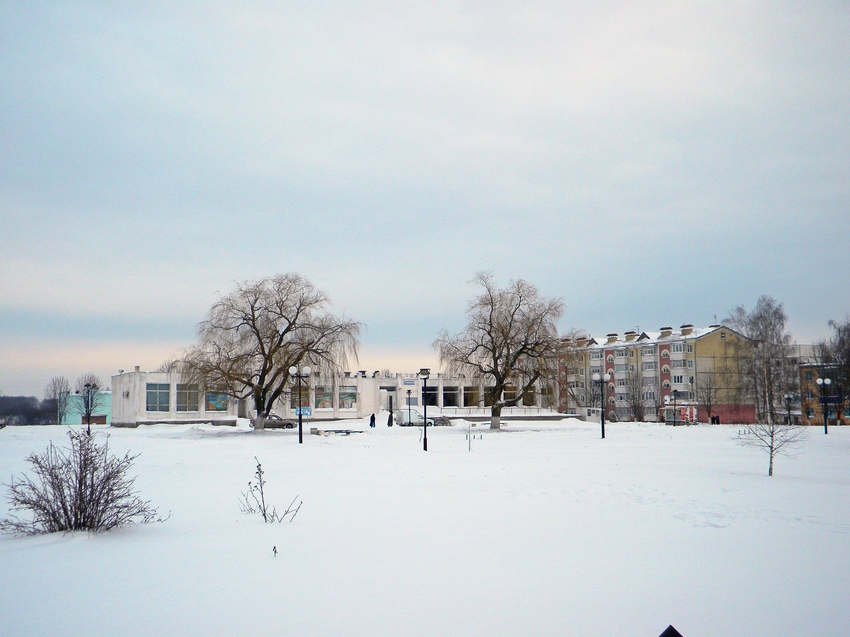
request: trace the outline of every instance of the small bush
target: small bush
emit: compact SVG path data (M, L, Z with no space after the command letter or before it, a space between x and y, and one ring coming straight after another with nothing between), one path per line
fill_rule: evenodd
M12 511L26 511L32 515L32 520L22 519L16 516L0 520L0 531L25 535L81 530L103 532L133 522L149 523L157 520L157 512L148 501L141 500L133 490L135 478L128 478L127 473L138 455L125 454L123 458L109 455L108 441L101 445L96 444L93 435L84 431L69 431L70 447L65 450L58 448L51 442L44 453L30 455L26 460L31 464L36 480L24 474L7 485Z
M249 481L247 491L242 493L240 501L240 509L246 513L260 513L265 523L279 523L288 518L291 523L300 510L302 502L299 502L297 507L293 508L297 495L283 513L278 513L276 508L266 503L264 489L266 482L264 478L264 472L258 459L255 457L257 464L255 475L257 479L255 483Z

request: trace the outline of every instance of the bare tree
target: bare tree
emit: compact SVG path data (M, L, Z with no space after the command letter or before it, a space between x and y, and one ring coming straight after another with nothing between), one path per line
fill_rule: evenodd
M815 362L822 368L824 374L828 374L837 393L835 405L840 419L846 405L850 400L850 318L846 318L844 324L830 319L829 325L834 331L830 338L819 342L815 344L814 353Z
M808 436L807 430L801 425L769 419L767 423L759 423L748 425L746 430L739 438L742 445L763 449L769 456L769 468L768 475L773 477L774 459L776 455L782 455L791 456L791 450L800 445Z
M87 431L91 433L91 418L94 413L104 405L104 396L102 390L102 383L97 375L89 372L82 375L77 379L75 386L75 394L79 396L79 400L75 406L82 419L87 425Z
M252 399L256 411L255 428L262 429L265 418L274 404L284 393L290 380L288 369L292 366L311 365L327 370L338 369L350 353L356 358L361 324L327 313L328 296L299 274L281 274L254 281L238 284L237 289L214 304L198 329L199 341L185 356L182 373L196 379L207 387L239 399Z
M54 406L57 420L55 424L62 425L68 411L69 397L71 390L70 382L63 376L52 377L45 389L44 394L45 400Z
M438 351L441 363L449 373L468 375L484 382L487 403L491 405L491 428L500 429L501 409L523 403L527 395L533 395L536 383L557 383L557 356L560 346L556 324L565 308L561 300L542 297L535 286L521 279L509 282L507 288L501 289L495 284L492 273L477 273L473 281L484 290L470 302L467 312L468 324L461 333L451 336L444 329L433 345Z
M698 372L698 383L696 393L696 397L697 403L703 405L710 423L712 418L712 408L718 404L721 388L720 383L715 372Z
M762 296L758 300L754 309L748 313L742 305L734 309L723 322L746 338L735 341L736 359L741 377L745 382L740 385L750 387L756 407L756 420L762 422L777 421L777 409L781 407L784 394L790 391L798 391L798 379L796 371L791 363L791 337L785 330L787 318L782 305L769 296Z

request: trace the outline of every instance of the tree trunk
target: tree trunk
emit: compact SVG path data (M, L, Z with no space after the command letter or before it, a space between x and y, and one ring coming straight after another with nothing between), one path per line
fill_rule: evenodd
M263 430L264 428L265 415L258 413L254 420L254 430L256 431Z
M496 430L500 429L500 418L502 407L501 405L494 405L491 409L491 421L490 428Z

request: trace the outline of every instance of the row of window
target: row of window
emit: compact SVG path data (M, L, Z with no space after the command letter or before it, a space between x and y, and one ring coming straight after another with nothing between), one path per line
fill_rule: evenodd
M146 383L146 412L170 412L170 383ZM200 408L200 392L197 384L176 384L176 412L198 412ZM205 411L228 411L228 399L226 395L213 392L205 392Z

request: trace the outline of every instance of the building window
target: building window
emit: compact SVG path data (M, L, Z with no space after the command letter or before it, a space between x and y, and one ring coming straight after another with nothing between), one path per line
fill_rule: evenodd
M688 353L692 353L693 351L693 345L689 344L688 346L687 344L687 351Z
M601 351L592 351L589 356L590 360L602 360L603 356L603 352Z
M617 379L616 383L618 387L625 387L626 385L626 379L622 378L621 379Z
M199 394L198 385L194 384L177 384L176 403L176 410L184 412L197 412L199 409Z
M666 365L664 365L661 371L665 374L669 374L670 372L670 367Z
M656 361L643 361L640 368L644 371L648 371L657 370L658 366Z
M629 358L634 358L634 350L629 350Z
M618 358L626 358L627 356L627 351L625 350L617 350L614 355Z
M721 332L720 335L721 340L725 340L726 339L726 335L725 332Z
M681 375L674 375L672 378L672 382L675 384L683 384L683 376Z
M579 371L579 375L582 376L586 375L585 374L585 372L584 368L581 368Z
M656 350L655 346L644 346L642 349L642 355L647 356L653 355L656 354Z
M463 405L466 407L478 407L479 403L479 388L476 386L465 386L463 389Z
M662 384L662 387L666 389L669 389L671 385L669 380L664 380Z
M299 386L296 382L296 386L291 389L290 398L290 408L294 409L298 407L309 407L310 403L309 396L309 387L303 384Z
M614 356L610 354L607 357L607 362L612 363L613 363L614 359Z
M812 372L810 371L806 371L804 375L805 379L805 380L809 381L812 380Z
M814 415L813 409L811 408L807 408L806 411L807 418L811 419Z
M316 409L333 409L333 390L331 386L316 386L314 389L314 405Z
M689 368L693 368L693 361L692 359L688 359L687 362L687 367Z
M167 383L146 383L146 410L149 412L169 412L169 403L170 385Z
M625 364L616 364L614 368L616 373L617 372L626 372L629 365Z
M443 407L459 407L459 390L457 386L447 386L443 388Z
M682 343L673 343L671 346L671 352L676 353L680 353L684 352L684 344Z
M684 368L685 366L685 361L683 360L675 360L671 361L671 367L674 368Z
M228 407L228 395L219 393L209 392L206 395L206 412L214 411L218 411L220 412L227 411Z
M357 386L340 386L338 390L338 403L340 409L355 409L357 404Z
M666 349L662 351L661 356L666 359L669 358L669 353Z
M590 369L590 373L591 375L597 373L602 373L602 366L591 366Z

